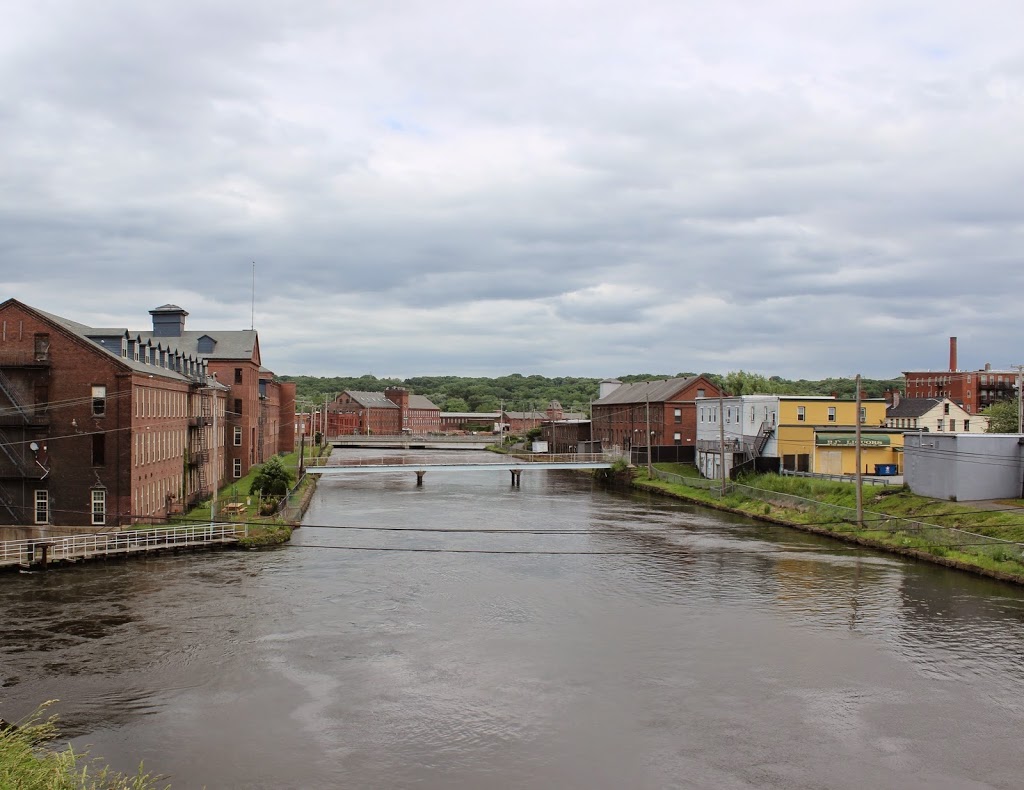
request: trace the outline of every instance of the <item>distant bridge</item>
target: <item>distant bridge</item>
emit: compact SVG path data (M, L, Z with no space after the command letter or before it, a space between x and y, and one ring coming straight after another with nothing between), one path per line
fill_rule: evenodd
M385 436L373 435L344 435L326 438L326 441L337 448L354 447L371 448L467 450L483 450L499 441L499 436L483 435L440 435L434 436L412 435Z
M425 464L415 459L385 458L370 460L364 459L354 463L307 466L305 472L326 477L334 477L359 474L373 474L403 472L415 472L418 486L422 486L426 472L440 472L444 473L508 471L511 475L513 485L518 487L523 470L571 470L610 469L613 465L600 454L569 454L555 456L535 455L510 461L474 463L433 463Z

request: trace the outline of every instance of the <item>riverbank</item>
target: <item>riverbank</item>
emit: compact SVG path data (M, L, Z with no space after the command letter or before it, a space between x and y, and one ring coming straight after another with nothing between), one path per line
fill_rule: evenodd
M820 535L1024 586L1024 556L1021 551L1024 538L1024 509L1008 504L1002 509L983 509L921 497L901 488L864 489L865 504L863 525L858 526L852 505L856 488L851 484L774 475L758 475L747 478L741 483L730 483L724 497L715 481L706 481L685 465L657 464L652 479L645 469L629 469L629 486Z
M16 726L0 722L0 787L22 790L156 790L158 778L144 772L142 766L134 776L128 776L112 771L87 755L75 752L71 747L61 750L49 750L46 745L55 741L58 735L55 716L43 720L43 713L49 702L26 721Z

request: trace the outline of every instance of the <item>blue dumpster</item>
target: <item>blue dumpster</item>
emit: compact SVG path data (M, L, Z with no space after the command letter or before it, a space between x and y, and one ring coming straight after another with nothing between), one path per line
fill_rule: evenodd
M877 476L893 476L897 475L897 465L893 464L876 464L874 474Z

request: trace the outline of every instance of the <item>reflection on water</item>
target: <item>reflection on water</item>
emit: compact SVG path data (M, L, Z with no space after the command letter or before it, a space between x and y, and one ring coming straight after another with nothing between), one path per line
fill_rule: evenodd
M595 487L589 476L526 471L517 490L502 471L460 475L429 474L422 489L411 474L324 480L294 544L275 551L167 557L0 577L0 715L15 719L46 698L58 697L66 734L129 771L143 758L149 769L169 774L175 787L799 787L1016 787L1024 764L1014 738L1024 719L1024 596L1016 588L645 495L612 494Z

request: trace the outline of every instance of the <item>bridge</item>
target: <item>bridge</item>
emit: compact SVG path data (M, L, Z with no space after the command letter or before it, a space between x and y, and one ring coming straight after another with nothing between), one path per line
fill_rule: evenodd
M562 456L518 456L512 461L471 463L424 463L416 459L395 458L363 459L352 463L312 465L305 468L306 473L328 477L333 477L362 474L375 474L401 472L415 472L418 486L422 486L425 474L430 471L443 473L508 471L511 475L513 486L519 486L522 472L526 470L575 470L610 469L613 465L600 454L570 454Z
M376 448L450 450L484 450L500 441L499 437L486 434L479 435L437 435L433 436L413 435L388 436L368 435L344 435L326 438L326 442L337 448L353 447L360 448Z
M208 548L237 543L239 537L247 533L247 525L221 523L150 529L134 529L115 532L95 533L55 537L0 541L0 568L20 568L45 567L50 564L81 561L119 556L129 556L171 550Z

